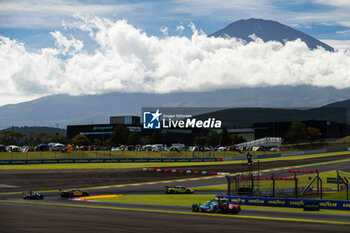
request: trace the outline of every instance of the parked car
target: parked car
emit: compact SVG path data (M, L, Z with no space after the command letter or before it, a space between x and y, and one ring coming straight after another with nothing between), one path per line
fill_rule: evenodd
M218 146L217 151L226 151L227 150L226 147L219 147Z
M50 143L48 144L49 150L50 151L62 151L65 147L66 146L60 143Z

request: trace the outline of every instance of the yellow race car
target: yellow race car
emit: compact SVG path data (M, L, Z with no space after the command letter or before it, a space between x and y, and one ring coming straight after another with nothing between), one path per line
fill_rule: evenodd
M189 194L194 193L194 190L190 188L187 188L183 186L166 186L166 193L169 194L177 194L182 193Z
M63 191L61 193L61 197L64 198L71 198L78 197L89 196L89 193L87 191L83 191L75 189L71 189L73 190Z

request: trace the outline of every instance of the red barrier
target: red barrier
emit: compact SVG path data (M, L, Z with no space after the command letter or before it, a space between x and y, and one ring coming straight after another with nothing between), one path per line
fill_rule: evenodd
M194 174L199 174L199 171L197 170L192 173Z
M284 177L275 177L274 180L277 181L294 181L295 179L296 178ZM270 177L254 177L254 180L272 180L272 178ZM238 179L241 180L250 180L253 178L249 177L233 177L233 179L238 180ZM213 172L209 173L210 174ZM297 178L296 180L298 180Z
M317 173L317 170L288 170L288 173Z
M170 169L164 169L164 172L170 172Z
M178 173L184 173L184 170L179 170Z

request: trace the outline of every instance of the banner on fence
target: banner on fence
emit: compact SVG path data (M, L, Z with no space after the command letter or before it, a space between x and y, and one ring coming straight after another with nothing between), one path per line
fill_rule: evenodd
M41 159L33 160L0 160L0 165L10 165L33 164L49 164L72 163L146 163L153 162L151 163L164 162L215 162L219 160L216 158L170 158L172 159L166 158L141 158L143 159L137 158L118 158L114 159L106 158L100 158L98 159L45 159L39 160Z
M242 205L268 206L273 207L279 207L300 208L304 208L305 203L309 203L312 202L313 204L318 203L320 209L346 210L350 210L350 201L327 200L307 199L284 198L274 198L252 197L230 196L220 195L215 196L219 199L223 198L238 202L241 201Z
M327 177L327 183L342 184L345 182L340 178Z

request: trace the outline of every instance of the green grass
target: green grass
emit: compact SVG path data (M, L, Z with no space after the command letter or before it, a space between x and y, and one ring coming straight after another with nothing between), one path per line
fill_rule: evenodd
M196 152L186 151L179 152L169 151L156 152L138 151L75 151L71 152L64 153L60 152L25 152L27 153L19 152L0 152L0 160L17 160L40 159L82 159L105 158L171 158L214 158L237 157L243 157L247 154L245 152L229 151ZM252 151L251 154L259 157L268 154L277 154L281 152ZM331 153L323 153L322 156L330 156L339 154L339 152L335 152ZM320 157L322 155L318 154L314 156ZM306 155L300 155L302 157ZM350 153L349 151L346 152Z
M155 167L161 167L184 166L189 166L210 165L233 164L241 164L243 161L224 161L222 162L182 162L160 163L98 163L66 164L43 164L9 165L0 165L0 169L97 169L130 168ZM344 154L348 154L350 160L350 151L345 151L343 152L336 152L316 154L306 155L302 155L283 157L260 159L261 162L281 161L288 160L298 160L310 158L314 158L330 156L335 156ZM0 154L0 161L1 159L1 152Z
M231 151L211 151L199 152L183 151L179 152L173 151L163 151L159 152L149 151L75 151L63 153L61 152L37 152L0 152L0 160L25 159L77 159L100 158L191 158L195 157L199 158L208 157L210 158L215 157L235 157L244 156L247 154L243 152ZM278 153L280 152L271 152L258 151L254 152L250 153L258 156L261 155Z
M186 194L165 194L161 195L125 195L120 197L108 198L103 198L89 199L92 200L102 202L130 203L133 204L148 204L161 205L182 206L186 206L190 208L193 203L203 203L208 200L215 198L215 195L208 195ZM242 205L242 209L259 210L277 211L298 212L304 212L302 208L292 208L276 207L272 207L254 206ZM319 213L338 214L350 214L350 211L326 210L320 210Z
M330 189L337 188L337 184L329 183L327 183L327 177L332 177L336 179L337 175L336 171L329 171L327 172L320 172L320 178L322 179L323 183L323 189ZM298 186L301 187L306 187L316 175L317 174L308 174L304 175L297 175L298 181ZM223 190L227 190L227 185L225 184L221 184L223 185L218 185L199 187L195 187L192 189L197 190L205 190L210 191ZM295 187L295 185L294 181L275 181L276 187L276 189L281 188L291 188ZM266 181L260 181L260 189L264 190L265 189L272 189L272 181L268 181L264 180ZM346 200L345 191L343 194L337 193L339 194L334 194L330 195L330 196L332 200L333 196L337 199L334 199L335 200ZM340 176L345 177L349 180L350 180L350 173L347 173L339 172ZM316 182L312 183L313 188L316 188ZM292 177L294 176L289 176ZM328 194L327 197L328 198Z
M206 195L186 194L165 194L161 195L124 195L120 197L107 198L103 198L89 199L92 200L104 202L130 203L141 204L148 204L165 205L182 206L186 206L190 207L194 203L203 203L208 200L215 198L215 195Z
M332 144L337 143L350 143L350 136L347 136L345 137L333 142L329 142L332 143L334 143Z
M334 200L346 200L346 189L345 191L335 192L330 193L326 194L323 198L325 199ZM349 199L350 197L350 192L349 194Z
M210 186L196 187L192 187L193 190L204 191L214 191L219 190L217 191L227 190L227 184L224 184L220 185L214 185Z

